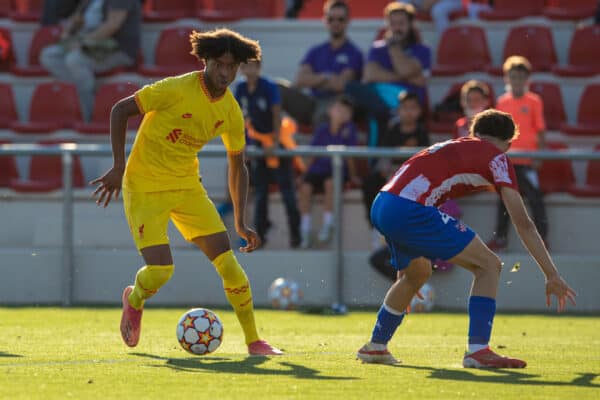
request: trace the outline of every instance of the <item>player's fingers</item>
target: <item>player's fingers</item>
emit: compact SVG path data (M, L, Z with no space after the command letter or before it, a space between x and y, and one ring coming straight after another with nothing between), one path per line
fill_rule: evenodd
M114 196L115 201L117 199L118 199L120 192L120 187L119 189L115 189Z
M421 300L425 300L425 299L420 290L418 292L417 290L416 296Z
M569 292L567 294L568 299L569 299L573 306L576 306L575 295L573 293Z
M551 300L550 295L547 295L546 298L546 306L549 307L550 307L551 303Z
M102 186L102 190L100 191L98 199L96 200L96 204L98 205L102 204L103 201L107 193L107 189L103 187Z
M102 182L103 178L104 177L100 177L98 178L97 178L89 182L90 185L94 185L100 182Z
M561 295L558 299L558 311L560 312L564 311L565 307L565 298L562 296Z
M105 199L103 206L105 208L107 207L111 200L111 197L113 192L112 190L108 190L107 192L108 194Z
M95 196L101 191L105 188L103 187L105 186L101 185L99 186L94 190L93 195L94 196Z

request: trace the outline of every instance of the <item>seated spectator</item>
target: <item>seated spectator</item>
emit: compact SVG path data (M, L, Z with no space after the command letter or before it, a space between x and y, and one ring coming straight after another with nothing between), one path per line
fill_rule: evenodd
M408 0L408 2L415 6L417 10L431 15L433 21L438 34L442 34L448 27L450 23L450 19L449 18L452 13L463 9L463 0Z
M62 39L59 43L44 48L40 55L40 63L57 79L74 83L77 86L85 118L88 119L92 112L95 86L95 73L102 73L121 66L129 66L135 63L140 45L141 23L141 5L139 0L84 0L73 15L69 17L64 27Z
M331 237L333 226L333 198L332 163L330 157L314 158L309 163L308 169L302 180L299 193L299 203L301 215L301 248L308 248L311 244L311 231L312 227L311 208L311 199L314 192L324 191L324 203L323 224L318 235L318 242L327 242ZM354 105L351 99L345 96L339 96L330 106L328 110L329 121L321 125L316 130L311 145L317 146L340 145L353 146L357 144L357 133L356 128L352 121ZM357 176L353 160L347 160L344 166L344 181L350 180L357 185L360 181Z
M511 145L511 150L533 151L545 148L545 123L542 99L536 94L528 91L529 78L532 70L531 65L526 58L519 56L510 56L503 65L504 78L507 85L507 93L499 97L496 108L501 111L511 114L520 132L519 136L513 139ZM548 230L547 215L537 172L540 162L529 159L516 159L512 158L520 193L529 204L537 230L545 244ZM487 244L492 251L498 251L507 247L508 241L509 216L503 202L498 202L497 224L493 238Z
M426 104L426 78L429 74L431 63L431 53L429 48L419 43L414 25L415 8L410 4L398 2L392 2L385 7L384 12L386 27L385 38L374 42L369 51L364 71L364 84L351 82L346 86L346 92L353 98L360 109L377 122L377 129L371 131L370 143L378 143L377 132L384 132L392 110L396 108L398 104L397 97L403 91L410 91L418 95L422 105Z
M267 153L280 146L282 133L281 107L279 90L276 84L260 75L260 61L252 61L240 66L240 72L246 78L238 84L235 90L235 95L245 115L248 135L252 144L264 148ZM287 216L290 238L290 246L295 249L300 243L300 236L299 227L300 219L299 212L297 207L292 164L292 158L263 157L252 159L252 179L255 191L255 203L254 224L263 246L267 243L267 233L271 225L268 216L268 205L269 183L276 183L281 193Z
M394 147L413 146L424 147L429 146L430 142L428 133L423 122L423 111L417 95L409 92L402 92L399 98L399 105L397 109L397 115L392 118L389 122L388 128L378 147ZM363 181L362 189L363 195L363 202L365 206L367 219L370 224L370 211L373 201L381 188L388 180L398 167L404 160L385 159L376 160L372 166L369 174ZM372 238L372 247L376 248L381 245L380 236L376 230L372 228L373 233Z
M76 11L80 0L45 0L43 6L41 21L41 25L58 25L71 15Z
M283 82L281 88L283 110L301 124L315 126L326 119L326 110L334 98L343 92L347 82L360 79L363 67L363 56L359 48L349 40L346 33L349 22L350 11L346 2L339 0L327 0L324 5L324 21L329 33L329 40L324 43L311 47L301 61L294 87L290 87L289 83ZM302 90L309 90L310 94L305 94Z
M484 83L474 80L470 80L461 86L460 98L461 106L465 116L456 121L454 133L454 138L469 136L469 131L472 119L478 113L487 109L491 106L490 97L490 92L488 86Z

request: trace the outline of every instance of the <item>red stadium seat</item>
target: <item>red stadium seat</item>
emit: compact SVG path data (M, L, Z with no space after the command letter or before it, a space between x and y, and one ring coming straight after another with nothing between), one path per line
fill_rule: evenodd
M83 134L108 134L110 131L110 112L113 105L121 99L131 95L140 88L138 85L131 83L126 83L107 83L101 86L97 91L95 97L94 108L92 114L91 121L87 123L83 122L75 122L74 129ZM129 119L129 129L135 129L139 124L141 117Z
M163 76L176 75L195 70L202 69L203 65L196 57L190 54L189 34L195 29L191 27L174 27L165 29L161 32L156 46L155 55L155 65L151 66L142 65L137 69L140 73L146 76L157 77Z
M18 133L29 134L35 134L50 133L58 129L67 129L72 128L75 123L82 120L79 98L75 86L69 83L53 82L39 84L34 91L31 102L28 122L15 122L10 124L10 128Z
M578 77L591 76L596 74L600 74L600 58L598 55L598 49L600 49L600 25L593 25L580 28L576 30L571 41L568 58L568 66L555 66L552 70L553 73L562 76L571 76Z
M494 0L493 10L479 12L479 18L486 20L509 20L532 16L540 15L542 12L545 4L545 0Z
M44 0L14 0L14 11L10 15L11 19L20 22L37 22L40 20L43 7Z
M145 21L150 22L164 22L173 21L182 18L191 18L194 16L196 4L195 5L195 0L146 0L143 10L143 16Z
M4 155L0 157L0 187L8 187L11 181L18 178L18 172L15 159L12 155ZM7 142L0 142L0 146L1 145Z
M503 61L509 57L515 55L519 55L528 59L532 66L534 72L550 71L553 66L558 62L551 30L547 27L543 26L519 26L511 29L506 40L503 51ZM502 66L488 68L488 72L495 75L503 75Z
M432 74L440 76L447 76L458 75L473 71L481 71L487 68L491 61L490 55L484 30L482 28L474 26L454 26L446 30L443 34L438 46L437 55L437 63L432 70Z
M544 115L547 129L554 130L559 130L566 120L566 116L562 94L559 84L551 82L532 82L530 85L530 90L540 96L543 102L544 108Z
M15 104L14 97L11 85L4 83L0 83L0 128L4 129L8 128L11 123L18 121L18 117Z
M204 21L234 21L246 18L268 18L281 17L283 14L283 2L279 0L230 0L226 1L218 0L196 0L196 16Z
M600 197L600 160L589 160L586 171L586 181L584 185L573 188L570 192L572 194L579 197ZM595 152L600 152L600 145L597 145L594 149Z
M7 17L12 13L13 9L13 1L11 0L0 0L0 18L4 18Z
M556 20L572 20L589 18L593 16L598 6L598 0L549 0L547 6L543 11L543 15L548 18Z
M575 178L571 161L569 160L544 160L539 170L539 179L542 192L547 193L568 192L575 186ZM547 143L545 147L549 150L564 150L568 149L568 146L562 143Z
M600 104L600 83L591 84L586 87L579 101L577 119L577 123L573 125L565 124L561 125L561 131L567 135L586 136L596 136L600 137L600 113L598 113L598 104Z
M0 72L5 72L10 70L13 66L15 64L14 47L10 30L0 27Z
M29 193L36 192L47 192L59 189L63 186L62 161L60 156L51 156L35 155L31 157L29 172L29 179L14 179L10 181L10 187L17 192ZM78 188L84 187L84 177L79 157L73 156L73 187ZM39 144L54 145L59 143L53 142L48 142Z
M60 41L61 29L59 26L42 26L34 34L29 46L28 55L28 66L19 66L15 65L11 70L12 73L19 76L25 76L29 77L36 76L45 76L49 73L40 65L39 58L40 54L43 48Z

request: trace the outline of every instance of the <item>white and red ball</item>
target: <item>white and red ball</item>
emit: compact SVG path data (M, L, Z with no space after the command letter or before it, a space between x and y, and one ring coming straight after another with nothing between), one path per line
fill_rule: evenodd
M183 349L194 355L202 355L212 353L220 346L223 336L223 324L215 313L208 309L200 308L197 308L186 311L181 317L177 325L177 339Z
M268 296L273 308L285 310L290 310L298 308L303 297L303 293L298 283L292 280L283 278L278 278L270 285L268 292Z

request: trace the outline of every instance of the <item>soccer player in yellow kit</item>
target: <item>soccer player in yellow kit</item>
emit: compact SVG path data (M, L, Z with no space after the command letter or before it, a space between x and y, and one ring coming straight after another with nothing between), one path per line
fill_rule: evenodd
M113 154L113 167L104 175L90 183L99 185L93 194L98 196L97 203L106 207L112 198L117 198L122 187L125 212L134 241L146 264L137 273L134 286L127 286L122 294L123 310L120 328L123 340L130 347L136 346L139 340L144 302L156 293L172 276L174 267L167 234L168 220L172 220L185 239L197 245L211 261L222 279L226 296L234 309L244 332L248 352L253 355L278 355L283 353L259 338L255 323L251 289L246 275L232 251L225 226L201 183L197 153L208 141L220 136L228 152L228 183L234 208L235 230L247 243L241 252L251 252L260 245L260 238L246 224L246 200L248 188L248 173L244 164L245 133L243 116L239 106L228 87L235 78L240 64L252 60L260 60L261 50L258 43L226 28L202 33L194 32L190 35L192 54L205 63L205 69L165 79L143 87L133 95L117 102L111 110L110 131ZM125 162L125 137L128 118L144 113L144 119L138 131L129 159Z

